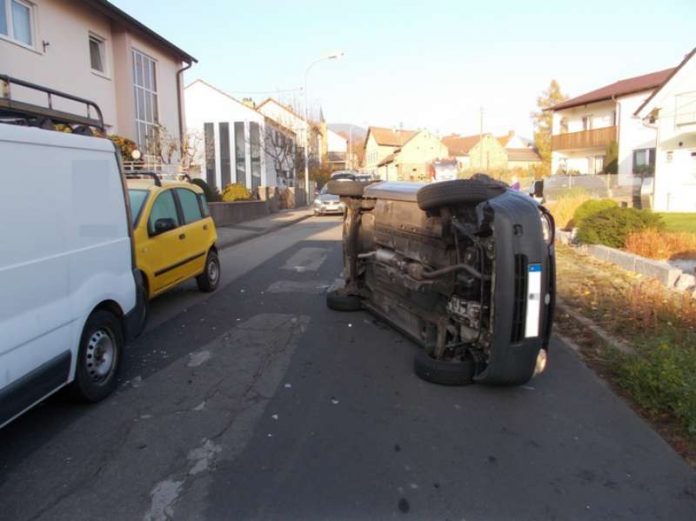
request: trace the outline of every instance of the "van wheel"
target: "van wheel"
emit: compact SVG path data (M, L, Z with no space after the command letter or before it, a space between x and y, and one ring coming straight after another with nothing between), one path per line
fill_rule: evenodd
M475 365L473 360L466 360L452 361L435 359L428 355L423 349L419 349L414 359L414 372L420 378L431 383L442 385L457 386L472 384L475 370Z
M212 292L217 288L220 278L220 265L218 255L214 250L210 250L207 257L204 272L196 278L197 284L200 291L207 292Z
M110 312L102 310L97 310L89 317L82 333L76 368L76 380L71 384L74 396L82 401L91 402L97 402L103 399L113 392L115 388L123 350L124 340L120 320Z
M338 311L358 311L362 309L361 300L359 297L352 295L348 295L335 291L327 292L326 301L327 305L330 309Z

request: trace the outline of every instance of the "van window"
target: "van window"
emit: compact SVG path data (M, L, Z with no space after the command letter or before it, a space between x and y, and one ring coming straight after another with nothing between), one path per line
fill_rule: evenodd
M160 194L154 202L148 223L148 229L150 233L154 233L154 227L155 223L158 219L167 218L173 219L177 226L181 225L178 215L172 191L168 190Z
M144 204L147 198L149 192L146 190L142 190L128 189L131 211L132 223L135 228L136 225Z
M191 223L201 219L202 217L201 210L196 195L193 191L181 188L177 188L176 191L183 211L183 215L185 224Z

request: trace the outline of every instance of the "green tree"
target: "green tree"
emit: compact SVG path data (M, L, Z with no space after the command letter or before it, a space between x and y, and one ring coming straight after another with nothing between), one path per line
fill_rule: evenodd
M569 98L562 92L559 84L556 80L552 80L547 89L542 92L537 98L537 111L531 113L534 125L534 137L535 145L544 165L546 172L550 174L551 160L551 153L552 119L553 113L549 109Z

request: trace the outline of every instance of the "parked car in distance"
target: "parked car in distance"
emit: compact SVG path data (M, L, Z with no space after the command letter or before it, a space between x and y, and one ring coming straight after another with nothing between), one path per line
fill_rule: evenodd
M327 185L325 185L318 194L313 203L313 207L314 215L341 214L345 211L345 205L340 200L338 196L328 193L327 189Z
M459 385L475 382L508 385L522 384L545 368L554 310L555 290L554 223L550 213L531 198L483 175L478 174L471 179L446 181L428 184L387 182L369 184L354 182L329 182L328 191L340 196L346 207L343 230L345 286L327 293L327 305L332 309L342 311L368 310L408 336L421 347L414 359L414 371L420 377L433 383Z
M0 156L2 160L2 202L0 206L0 222L4 223L0 240L0 427L68 384L77 396L86 401L95 402L105 398L115 387L126 341L143 327L142 302L138 302L139 275L135 268L127 196L116 150L112 142L106 139L0 123Z
M439 160L439 159L432 162L430 166L430 176L433 182L447 181L456 179L458 172L457 159L445 159Z
M147 298L151 299L187 280L195 277L200 291L211 292L218 288L221 272L216 244L217 236L215 224L211 217L203 190L193 183L172 181L162 181L154 174L136 174L130 174L127 183L132 215L136 265L143 277Z

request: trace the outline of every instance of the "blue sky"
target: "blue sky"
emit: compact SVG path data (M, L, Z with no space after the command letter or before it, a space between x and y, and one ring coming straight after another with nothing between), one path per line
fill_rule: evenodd
M539 2L502 0L490 1L362 1L343 2L267 0L263 2L207 0L197 2L174 0L111 0L115 4L200 60L186 76L187 83L199 77L240 98L248 96L258 100L273 95L287 102L294 97L301 106L304 70L311 61L339 49L346 53L343 60L320 62L310 72L308 87L310 106L322 106L328 122L429 129L442 133L479 133L479 107L484 106L484 130L500 133L510 129L531 137L530 111L534 110L536 96L555 78L567 94L576 95L623 78L673 67L696 45L696 0Z

